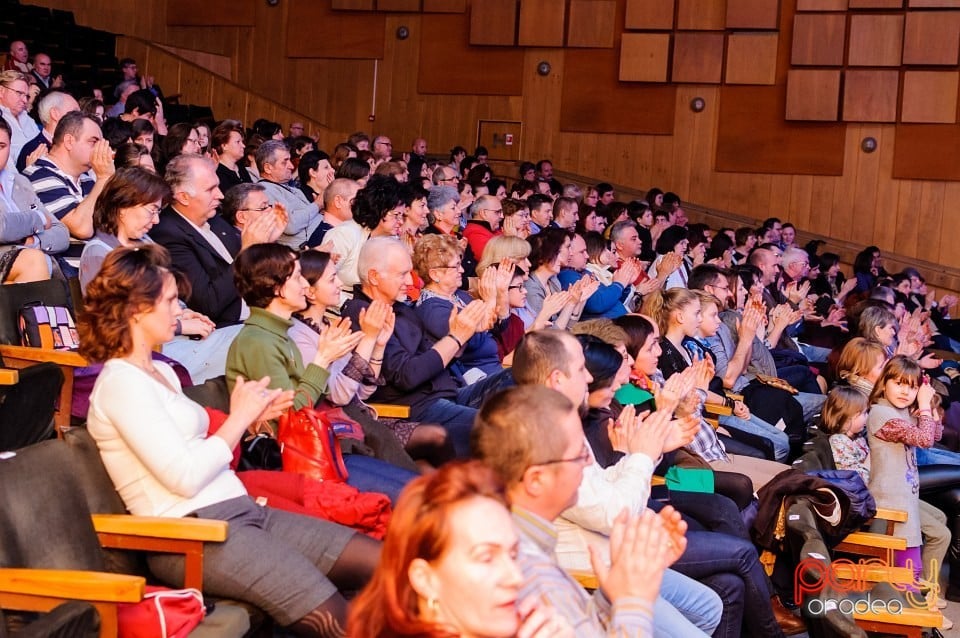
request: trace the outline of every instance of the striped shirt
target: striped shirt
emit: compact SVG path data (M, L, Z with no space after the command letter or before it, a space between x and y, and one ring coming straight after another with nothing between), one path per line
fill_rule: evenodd
M600 590L591 597L576 580L559 566L555 553L558 535L554 524L516 505L512 509L514 523L519 535L519 553L517 561L523 573L525 582L520 592L521 599L531 596L549 601L550 605L570 623L577 637L645 638L653 636L653 604L638 598L624 598L612 604Z
M58 166L47 157L41 157L31 166L26 168L23 174L30 180L38 196L49 212L60 220L75 209L93 189L95 181L87 172L81 174L78 181L62 171Z

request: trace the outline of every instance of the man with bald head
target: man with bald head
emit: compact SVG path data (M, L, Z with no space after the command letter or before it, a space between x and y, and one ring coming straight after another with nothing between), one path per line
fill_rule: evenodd
M51 91L41 98L38 105L38 114L43 128L37 135L23 146L16 160L16 168L21 173L39 157L43 155L50 148L57 125L63 116L67 113L81 110L77 102L70 94L60 91ZM42 147L44 151L37 151Z
M52 61L49 55L45 53L37 53L34 57L34 62L31 74L42 89L61 88L65 85L61 75L52 76Z
M28 61L29 53L26 44L22 41L16 40L11 42L7 59L2 70L14 70L26 74L31 72L32 68Z
M391 161L393 147L391 139L388 137L383 135L379 135L374 138L371 150L379 164L380 163Z
M345 222L353 220L352 205L360 186L357 181L345 178L339 178L332 181L323 194L323 202L322 219L318 226L307 240L306 245L312 249L323 245L327 232Z
M408 168L411 176L411 182L420 177L422 169L427 160L426 156L427 152L427 143L424 138L419 137L414 139L411 145L411 150L409 154Z

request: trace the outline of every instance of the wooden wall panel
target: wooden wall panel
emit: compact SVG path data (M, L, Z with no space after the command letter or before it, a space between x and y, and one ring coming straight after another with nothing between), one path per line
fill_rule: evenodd
M900 121L914 123L955 123L957 119L958 87L958 73L954 71L947 72L929 71L905 71L903 81L902 111Z
M375 0L332 0L331 6L333 10L370 11L375 10Z
M167 0L167 25L174 26L186 25L191 26L251 26L255 24L254 0L206 0L200 3L189 0Z
M678 0L677 15L677 28L681 30L704 30L717 31L724 30L726 19L726 0L712 0L708 2L701 0Z
M638 33L623 33L621 43L618 79L623 82L666 82L669 55L670 35L666 34Z
M616 0L570 0L570 14L568 25L567 45L571 47L600 48L610 48L614 46L615 36L615 14L617 6Z
M466 10L467 0L423 0L423 11L437 13L464 13Z
M788 76L785 114L786 120L819 121L837 121L838 108L840 93L840 70L814 70L796 69L790 71Z
M845 47L846 25L846 16L842 14L797 14L794 19L794 26L791 61L792 65L839 66L843 64Z
M381 11L408 12L421 12L421 0L377 0L377 9Z
M565 69L561 106L560 131L655 134L670 135L673 131L675 86L633 86L618 80L618 51L564 51ZM643 105L642 116L638 109L638 105Z
M553 0L521 0L518 42L519 46L563 47L566 5L562 3L557 3Z
M286 36L286 56L294 58L328 58L365 59L382 58L384 46L384 16L380 14L365 15L361 14L339 13L331 9L330 0L289 0L284 3L289 12Z
M755 32L738 32L729 35L727 39L727 49L725 82L729 84L746 84L773 85L776 79L776 66L778 51L779 35L775 33Z
M850 20L850 42L848 56L848 64L852 66L901 66L904 20L903 15L886 15L864 14L862 15L853 15Z
M632 29L669 30L674 27L674 10L675 0L626 0L625 19L625 28Z
M960 8L960 0L908 0L908 7L915 8L925 8L929 7L936 8Z
M797 0L796 7L797 11L845 11L848 7L848 0Z
M892 177L906 179L960 180L960 155L954 151L960 147L960 127L947 125L902 124L896 127L895 146L895 154Z
M852 9L895 9L903 7L903 0L849 0L849 7Z
M778 28L779 8L779 0L727 0L726 27L734 29L774 29Z
M930 11L932 12L907 12L904 39L903 64L957 65L960 48L960 12Z
M843 144L845 127L838 124L795 123L784 121L785 97L776 87L739 87L723 86L721 90L716 152L716 170L728 172L804 174L813 175L840 175L843 168Z
M674 35L673 62L671 80L675 82L720 84L723 68L724 33L682 32Z
M474 45L489 45L510 46L516 43L517 0L472 0L470 15L470 29L469 44Z
M846 121L877 122L896 122L899 72L894 70L848 70L845 75L842 118Z
M423 15L420 42L420 62L417 88L420 93L478 95L522 95L522 50L514 48L475 47L468 45L469 21L464 15L437 15ZM459 67L466 69L483 69L483 73L450 73L450 60L456 60Z

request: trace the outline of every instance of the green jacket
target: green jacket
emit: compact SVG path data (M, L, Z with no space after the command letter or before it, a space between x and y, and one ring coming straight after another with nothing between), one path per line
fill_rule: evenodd
M251 308L251 314L229 348L226 363L226 376L228 387L232 393L237 376L241 375L248 380L257 380L265 376L271 377L269 387L295 390L294 405L296 409L315 404L324 395L329 375L327 370L312 363L304 367L299 350L287 333L293 322L281 318L261 308Z

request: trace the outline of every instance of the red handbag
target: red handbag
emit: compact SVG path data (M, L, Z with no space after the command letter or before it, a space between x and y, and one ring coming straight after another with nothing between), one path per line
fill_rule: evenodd
M294 472L315 480L343 482L347 481L348 473L343 460L341 448L335 432L329 421L322 412L310 406L306 406L298 410L291 409L279 418L277 439L280 444L283 468L284 472Z
M122 604L118 607L119 638L185 638L204 619L205 609L201 592L195 589L174 590L161 587L147 586L142 601L138 603Z

